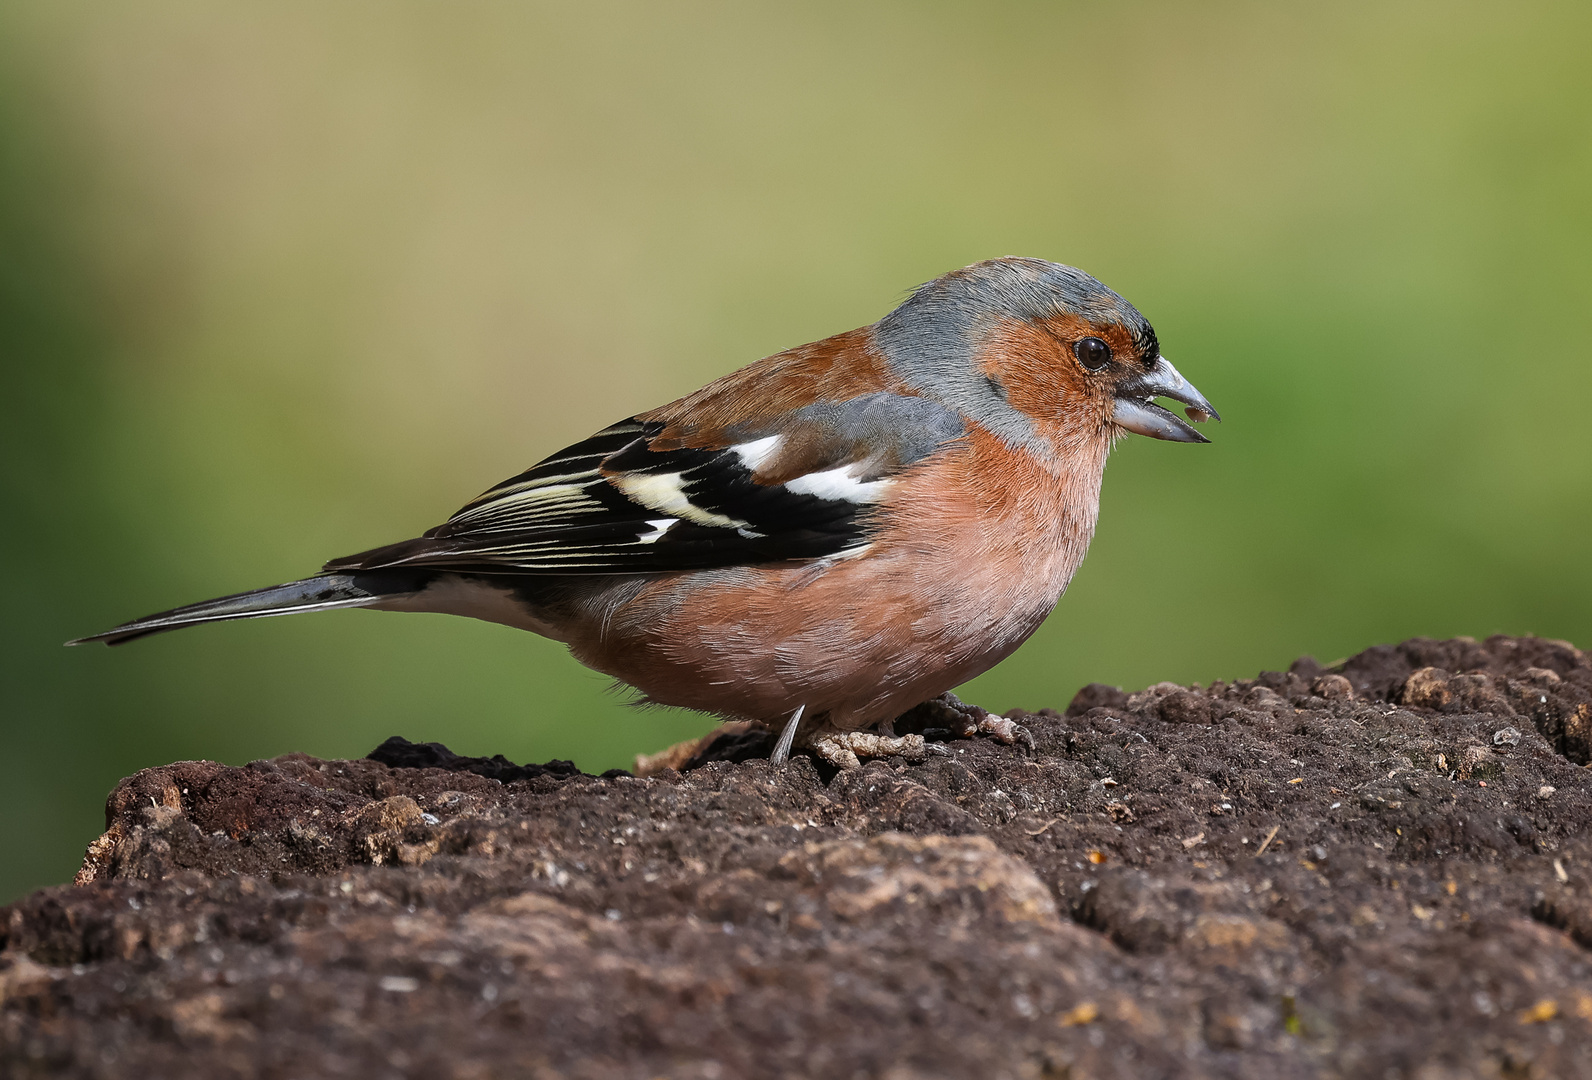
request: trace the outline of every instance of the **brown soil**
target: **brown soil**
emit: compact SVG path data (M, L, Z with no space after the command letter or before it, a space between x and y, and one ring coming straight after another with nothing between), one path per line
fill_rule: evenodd
M325 762L295 754L238 768L193 761L143 771L117 787L77 885L42 890L0 913L0 1075L136 1077L956 1077L1592 1077L1592 658L1560 642L1502 638L1377 647L1327 672L1314 662L1205 690L1162 684L1132 695L1092 685L1066 711L1027 715L1036 751L980 740L947 743L951 756L833 773L800 756L780 772L761 760L719 760L645 779L456 757L440 747L390 742L373 760ZM764 745L745 733L726 739L718 757L740 758Z

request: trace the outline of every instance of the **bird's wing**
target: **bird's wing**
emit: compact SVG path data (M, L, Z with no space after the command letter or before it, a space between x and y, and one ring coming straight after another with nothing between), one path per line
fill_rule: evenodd
M404 566L449 568L479 573L580 574L651 573L854 555L871 543L874 512L904 469L941 451L965 432L959 415L925 398L890 393L873 393L837 403L820 403L708 434L660 419L634 418L609 427L492 488L420 538L327 563L328 572Z

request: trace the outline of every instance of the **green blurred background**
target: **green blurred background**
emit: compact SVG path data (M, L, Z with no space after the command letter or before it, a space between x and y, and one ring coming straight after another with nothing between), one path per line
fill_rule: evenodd
M1096 546L1057 613L1019 654L966 689L987 707L1063 705L1083 682L1209 681L1419 635L1534 633L1592 644L1592 449L1588 331L1592 278L1592 11L1586 4L942 4L113 3L37 0L0 5L0 474L4 479L0 900L70 876L118 777L171 759L362 755L391 733L524 761L563 756L598 771L707 728L700 716L637 711L550 641L468 620L355 612L203 628L114 649L61 649L62 640L175 604L301 576L332 557L419 533L480 490L572 440L768 353L875 320L921 280L993 254L1030 254L1081 265L1130 298L1154 321L1168 355L1228 416L1206 448L1131 440L1112 459Z

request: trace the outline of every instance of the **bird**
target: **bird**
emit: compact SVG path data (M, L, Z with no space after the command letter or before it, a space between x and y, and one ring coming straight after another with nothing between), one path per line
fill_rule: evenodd
M918 287L877 323L764 357L673 402L615 423L488 489L424 535L331 561L303 580L183 606L74 641L115 643L202 623L348 608L456 614L521 628L564 643L578 661L639 691L640 702L696 710L780 735L770 758L780 765L799 747L844 769L864 756L923 755L922 735L895 736L896 719L921 706L962 717L961 735L983 731L1013 742L1014 723L962 704L949 691L1010 656L1055 608L1094 537L1106 455L1128 433L1176 442L1208 442L1191 424L1221 416L1163 355L1151 323L1129 302L1081 269L1037 258L1003 256L954 270ZM1157 400L1184 405L1187 422Z

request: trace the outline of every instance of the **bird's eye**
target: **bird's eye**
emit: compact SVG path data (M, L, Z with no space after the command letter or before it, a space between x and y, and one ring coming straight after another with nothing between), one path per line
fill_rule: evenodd
M1076 357L1085 368L1091 371L1097 371L1104 367L1111 359L1111 349L1107 343L1096 337L1087 337L1078 341L1073 348Z

